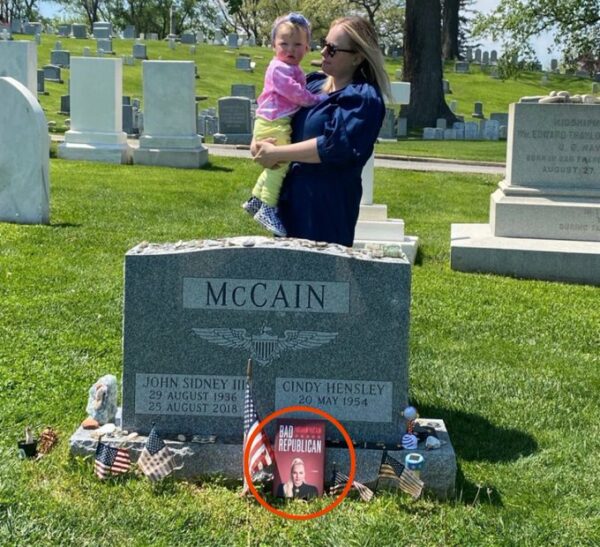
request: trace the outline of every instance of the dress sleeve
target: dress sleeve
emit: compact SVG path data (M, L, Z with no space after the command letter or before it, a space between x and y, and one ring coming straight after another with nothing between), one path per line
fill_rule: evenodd
M329 121L325 124L323 134L317 137L317 150L322 163L334 164L347 162L365 164L371 154L381 126L385 110L382 98L371 85L365 84L356 86L349 90L345 90L338 98L337 104L331 106L332 111Z
M273 86L277 93L291 102L300 106L312 106L323 100L324 96L314 94L307 90L304 82L295 78L294 71L283 64L275 67L273 71L272 78Z

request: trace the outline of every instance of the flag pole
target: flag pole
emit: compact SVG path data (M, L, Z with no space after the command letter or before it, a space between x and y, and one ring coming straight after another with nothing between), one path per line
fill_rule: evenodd
M378 471L377 480L374 488L374 492L377 492L380 479L380 473L381 467L383 464L385 460L387 453L387 448L384 448L382 452L382 456L379 469Z
M250 382L251 382L252 378L252 358L249 358L247 364L247 381Z

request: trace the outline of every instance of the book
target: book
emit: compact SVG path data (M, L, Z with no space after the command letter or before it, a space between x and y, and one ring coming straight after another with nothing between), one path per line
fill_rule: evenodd
M325 453L325 434L326 424L325 420L297 419L290 418L277 420L274 446L275 468L273 487L273 495L285 498L311 499L323 495L324 483Z

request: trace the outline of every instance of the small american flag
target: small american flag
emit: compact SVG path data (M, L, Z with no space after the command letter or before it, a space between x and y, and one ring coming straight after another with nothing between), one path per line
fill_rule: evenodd
M113 447L98 441L95 458L95 473L100 479L104 479L112 475L119 475L128 471L131 465L130 455L127 449Z
M378 482L383 479L391 482L405 492L411 495L415 499L419 498L423 490L424 484L414 472L406 468L404 465L384 451L378 475Z
M158 434L155 427L153 427L143 450L137 463L144 474L152 481L157 481L162 479L169 475L175 469L174 462L174 456L170 450Z
M337 495L343 491L349 480L348 476L336 470L335 469L333 477L332 484L330 488L330 495ZM369 488L363 484L357 481L353 481L351 488L357 491L363 501L371 501L375 493Z
M273 463L273 454L269 439L264 430L261 430L255 437L252 443L249 453L249 471L252 478L255 479L263 469ZM252 393L250 373L249 372L246 384L244 408L244 441L243 446L245 454L247 441L255 430L259 427L260 421L256 411ZM248 488L244 478L244 493ZM250 362L248 368L250 372Z

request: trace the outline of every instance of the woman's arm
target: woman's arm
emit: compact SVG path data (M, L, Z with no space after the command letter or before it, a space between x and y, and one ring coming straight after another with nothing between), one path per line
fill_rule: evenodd
M259 141L255 142L257 149L253 159L265 168L271 168L279 163L295 161L305 163L312 163L314 164L321 163L317 148L317 138L311 139L287 145L277 146L265 141Z

